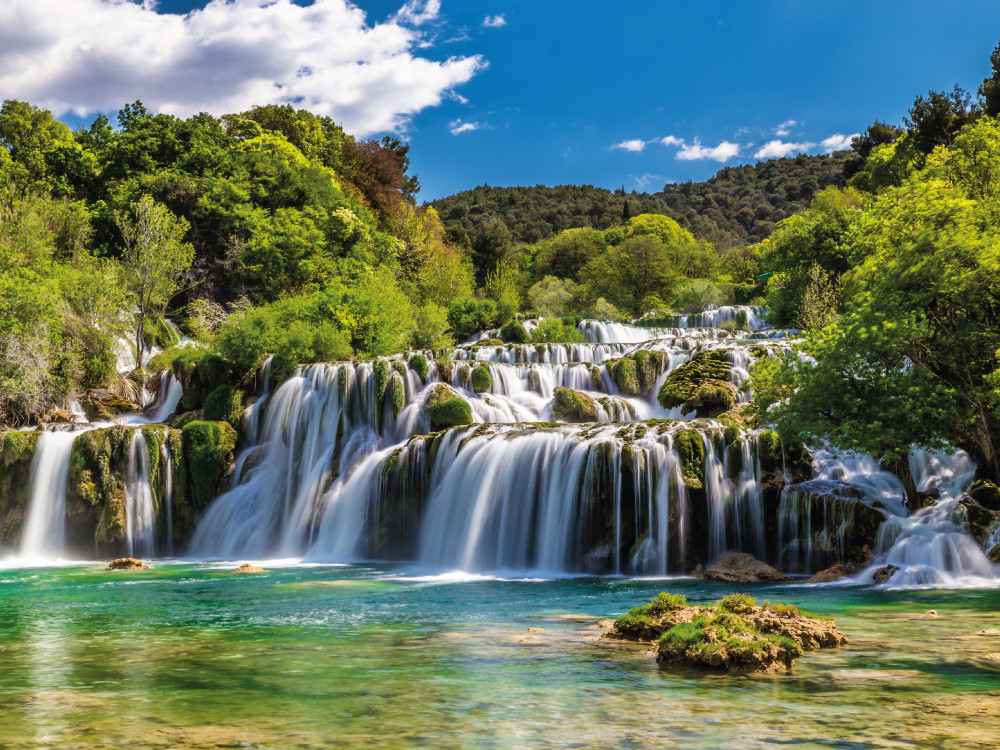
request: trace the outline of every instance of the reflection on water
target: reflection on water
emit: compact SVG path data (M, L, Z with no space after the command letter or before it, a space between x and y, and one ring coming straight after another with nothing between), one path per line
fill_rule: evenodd
M598 619L617 614L666 587L707 602L732 589L694 581L607 580L511 581L410 577L403 570L366 567L284 567L259 576L230 576L216 567L173 565L137 573L106 573L94 567L4 572L0 591L0 747L150 748L284 747L552 747L591 746L752 748L757 747L993 747L1000 706L1000 651L1000 593L993 591L877 591L868 587L820 586L748 587L759 599L792 600L805 608L834 615L852 640L848 648L805 655L788 675L747 677L662 672L639 646L601 641Z

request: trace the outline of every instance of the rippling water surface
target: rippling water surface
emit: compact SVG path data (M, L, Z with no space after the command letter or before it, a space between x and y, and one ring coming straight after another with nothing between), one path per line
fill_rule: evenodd
M835 616L852 643L845 649L806 654L787 675L739 677L661 671L639 646L601 641L597 620L614 616L664 590L679 591L695 602L710 602L734 588L701 582L621 579L496 580L457 575L425 577L389 567L274 566L263 575L229 576L227 567L162 563L150 571L106 573L97 565L0 571L0 748L100 748L555 747L855 748L880 747L996 747L1000 731L1000 636L979 631L1000 631L1000 591L884 590L853 586L742 586L760 599L792 601L809 610Z

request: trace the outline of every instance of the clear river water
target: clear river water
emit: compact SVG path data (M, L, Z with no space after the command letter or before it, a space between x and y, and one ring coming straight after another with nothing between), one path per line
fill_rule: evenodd
M1000 722L1000 589L892 588L850 584L739 585L760 600L791 601L806 609L835 617L851 643L845 648L806 653L786 675L737 676L662 671L641 646L602 640L599 623L665 590L681 592L694 602L711 602L735 587L691 579L573 578L549 580L501 580L457 574L423 577L406 568L373 565L309 566L291 560L259 575L230 575L233 564L159 562L146 572L103 572L103 563L0 570L0 748L71 748L622 747L773 748L996 747Z

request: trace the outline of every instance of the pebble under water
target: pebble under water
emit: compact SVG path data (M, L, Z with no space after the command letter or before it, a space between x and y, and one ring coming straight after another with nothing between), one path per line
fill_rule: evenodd
M313 566L267 563L265 575L229 576L234 565L162 563L145 572L105 572L99 564L0 570L0 748L62 748L595 747L816 748L995 747L1000 713L1000 590L887 589L856 585L740 585L759 600L790 601L807 610L834 616L851 641L846 648L806 653L788 674L747 676L666 672L639 646L601 640L598 620L615 616L665 590L680 592L698 604L716 600L734 587L689 579L625 579L500 580L459 574L424 577L408 569L379 566Z

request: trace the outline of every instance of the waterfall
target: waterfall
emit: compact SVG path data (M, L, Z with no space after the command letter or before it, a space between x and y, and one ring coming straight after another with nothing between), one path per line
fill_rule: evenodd
M896 586L954 584L997 579L997 570L989 561L982 550L963 529L964 515L959 503L974 478L975 465L962 450L950 456L918 451L910 455L910 466L918 491L939 493L938 498L932 505L918 510L908 517L891 517L881 528L875 566L865 573L869 578L874 567L888 564L896 567L887 583Z
M149 460L146 441L141 429L135 429L133 433L129 449L129 473L125 497L126 537L128 556L151 557L154 552L154 537L155 511L150 481Z
M153 423L162 423L174 413L183 394L183 386L172 372L167 372L160 380L155 400L149 408L149 421Z
M73 443L79 432L56 430L47 430L39 434L30 470L30 494L27 514L21 539L20 556L26 559L38 559L58 557L64 552L67 479Z
M166 546L166 557L172 557L174 552L173 545L173 492L172 469L172 458L169 446L169 429L165 429L163 435L163 442L161 448L161 457L164 463L165 480L164 495L166 529L165 528Z

